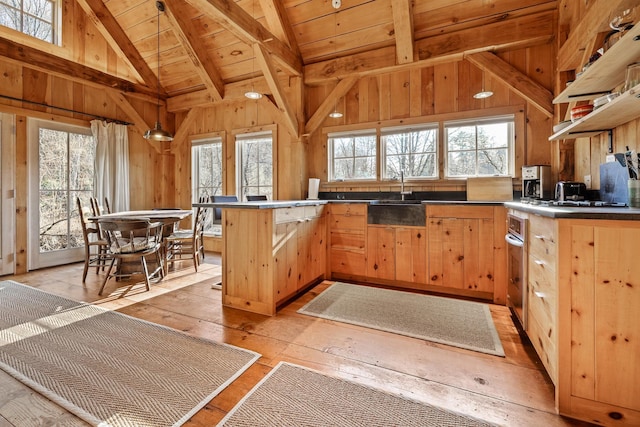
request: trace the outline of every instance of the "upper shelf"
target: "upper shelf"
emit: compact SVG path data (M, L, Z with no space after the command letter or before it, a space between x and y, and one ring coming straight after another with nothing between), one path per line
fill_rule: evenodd
M640 85L637 85L606 104L596 109L589 114L580 119L558 132L550 136L548 140L554 140L569 139L594 136L598 134L621 125L635 119L640 116Z
M615 87L624 82L626 69L628 65L640 59L640 24L635 26L588 68L553 100L554 104L593 99L603 94L611 92Z

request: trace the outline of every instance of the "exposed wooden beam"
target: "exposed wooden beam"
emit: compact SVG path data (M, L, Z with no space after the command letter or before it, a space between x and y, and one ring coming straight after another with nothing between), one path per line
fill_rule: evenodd
M293 50L277 38L233 1L225 0L185 0L190 4L208 16L224 28L230 31L237 37L244 42L250 45L257 43L266 49L288 73L295 75L302 75L302 61L300 56L295 54Z
M277 77L277 72L270 59L267 51L261 46L257 44L254 44L254 54L263 73L269 87L276 102L276 105L285 118L285 122L291 133L297 137L299 134L299 126L295 112L291 107L286 95Z
M138 74L144 83L150 87L158 87L158 79L129 38L125 33L102 0L77 0L78 3L119 58L130 65Z
M358 77L351 76L339 81L334 89L318 108L307 122L305 126L305 134L310 134L316 131L323 122L334 107L338 99L343 98L358 80Z
M394 24L394 29L396 44L396 59L398 64L406 64L414 61L414 31L412 5L412 0L392 0L392 9Z
M280 40L288 45L294 54L300 56L300 53L294 31L291 25L285 8L283 4L282 0L260 0L260 4L266 20L268 29Z
M212 97L208 90L199 90L201 91L192 92L175 96L167 99L167 111L173 113L190 109L191 108L209 106L216 102ZM225 95L222 102L227 102L245 99L244 94L249 90L253 88L258 92L264 94L271 94L271 90L263 77L252 80L230 83L225 86Z
M419 60L405 64L396 64L395 47L388 47L305 66L305 84L310 85L329 84L332 80L353 76L373 75L418 67L423 67L462 60L465 55L485 51L495 51L520 48L547 43L554 38L554 11L548 11L489 24L479 28L471 28L452 33L420 40L415 43Z
M175 153L176 149L180 146L181 141L187 138L191 131L191 126L202 110L201 108L193 108L189 110L184 119L180 124L174 135L174 141L178 142L178 144L171 144L170 152Z
M188 55L198 75L207 89L211 94L212 98L216 101L222 100L224 96L224 82L217 68L213 62L210 56L199 39L199 35L194 32L194 27L185 13L184 1L180 0L164 0L168 7L164 10L175 34Z
M600 0L593 3L590 8L571 32L568 38L560 48L558 54L558 62L557 67L558 71L574 70L584 64L579 61L586 56L587 58L594 52L585 52L589 45L599 32L610 31L608 24L611 17L611 12L615 10L619 10L625 0Z
M516 93L524 98L536 108L550 118L554 117L553 99L553 95L550 91L539 85L526 75L522 73L505 61L494 54L489 52L482 52L466 56L467 60L511 88Z
M63 58L26 46L0 36L0 56L26 67L41 71L90 86L102 89L108 88L126 92L133 96L137 94L146 100L154 100L158 97L156 90L105 73Z
M137 111L129 102L126 98L124 93L112 91L108 91L107 93L117 106L122 109L132 123L136 132L143 136L147 129L152 128ZM161 153L161 145L147 140L148 143L159 153Z

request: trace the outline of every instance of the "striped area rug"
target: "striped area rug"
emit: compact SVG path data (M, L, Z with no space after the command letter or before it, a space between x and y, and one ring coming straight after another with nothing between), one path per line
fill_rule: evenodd
M0 286L0 368L35 390L91 424L103 426L180 426L226 387L261 356L257 353L231 346L191 336L182 332L88 304L80 303L11 281L1 281Z
M303 314L324 318L371 328L499 356L504 357L504 350L494 325L488 304L449 298L432 296L408 292L336 282L298 311Z
M220 422L219 426L234 427L269 427L284 426L327 427L331 426L342 427L387 427L391 426L416 427L483 427L495 425L484 421L371 388L360 384L332 377L298 366L281 362Z

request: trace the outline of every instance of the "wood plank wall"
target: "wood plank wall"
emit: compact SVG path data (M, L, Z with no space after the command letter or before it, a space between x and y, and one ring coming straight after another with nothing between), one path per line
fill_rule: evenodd
M381 183L346 187L326 184L327 176L327 133L333 129L358 128L359 123L366 127L377 126L402 119L422 120L426 123L436 115L447 115L451 120L457 114L483 114L481 110L503 107L521 108L525 116L520 126L523 130L516 137L516 177L520 177L520 166L524 164L549 164L551 160L551 145L547 139L552 131L553 121L531 106L520 96L467 61L463 60L426 68L362 78L336 106L345 116L340 119L325 118L320 130L311 135L308 140L308 166L310 176L320 178L324 191L389 191L388 185ZM552 90L555 80L555 49L552 43L497 54L501 58L548 90ZM307 87L306 106L307 115L313 113L333 87ZM464 184L439 180L412 187L415 190L464 189ZM484 100L473 99L473 95L483 87L483 78L485 88L493 91L495 95Z

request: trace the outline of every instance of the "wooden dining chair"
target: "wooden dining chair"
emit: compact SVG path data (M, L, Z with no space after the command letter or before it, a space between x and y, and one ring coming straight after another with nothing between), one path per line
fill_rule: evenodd
M142 273L145 279L146 289L150 291L150 280L156 279L161 280L164 276L163 260L161 256L163 222L152 222L147 218L127 218L99 219L100 226L107 236L108 253L111 258L111 262L107 270L107 274L98 294L101 295L110 277L118 279L131 276L137 273ZM123 268L126 262L139 260L142 271L129 271ZM156 263L151 272L148 267L146 257L154 254ZM114 265L117 260L118 264L114 270Z
M107 197L104 197L104 203L105 213L109 214L112 213L109 201Z
M204 249L203 234L207 216L208 208L197 207L195 216L193 229L189 230L179 230L172 233L164 238L164 245L165 247L167 267L174 265L174 261L192 259L196 273L204 255Z
M109 258L107 249L108 245L107 240L102 237L97 223L89 221L87 218L91 215L90 209L82 205L80 198L76 197L76 202L82 229L85 253L82 281L84 284L85 282L89 267L95 266L97 275L101 267L103 271Z

